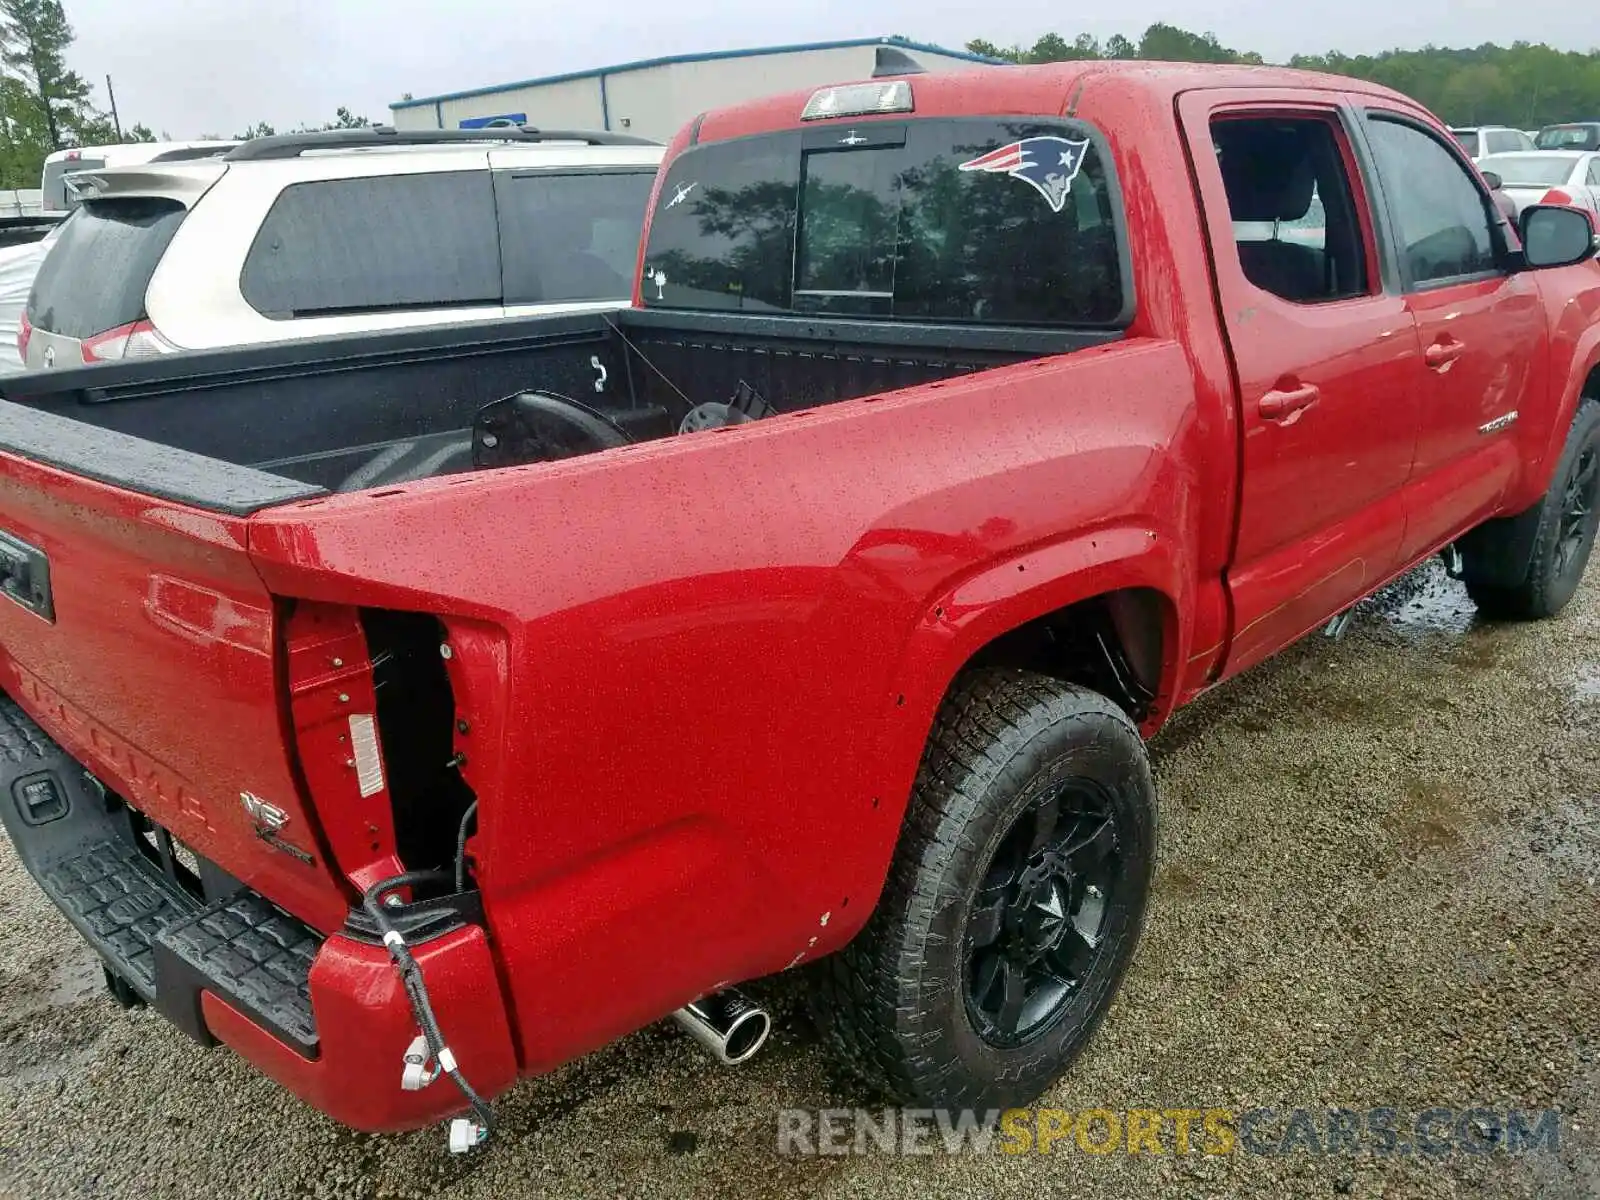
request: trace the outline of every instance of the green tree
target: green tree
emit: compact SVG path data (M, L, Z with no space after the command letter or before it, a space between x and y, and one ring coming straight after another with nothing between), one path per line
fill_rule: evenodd
M0 0L0 58L9 76L24 85L28 99L41 113L50 150L62 148L65 136L71 133L80 144L83 126L99 114L89 105L90 87L78 73L67 68L64 56L75 37L59 0Z
M371 123L367 118L354 116L348 108L341 106L336 111L336 119L321 128L328 129L369 128Z
M1338 51L1293 57L1287 65L1370 80L1413 97L1453 125L1500 124L1529 129L1561 121L1593 119L1600 115L1600 51L1576 52L1520 41L1507 47L1491 44L1456 49L1431 46L1352 56ZM980 38L967 43L969 50L1022 64L1098 58L1258 64L1265 62L1260 53L1223 46L1214 33L1198 33L1158 21L1147 28L1136 42L1119 33L1100 42L1087 33L1071 38L1047 32L1030 47L1002 47Z

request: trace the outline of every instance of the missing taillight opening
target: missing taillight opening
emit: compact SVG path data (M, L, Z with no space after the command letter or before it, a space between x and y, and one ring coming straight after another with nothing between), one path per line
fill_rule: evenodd
M445 639L441 623L430 615L367 609L361 615L371 658L377 709L377 730L388 775L397 853L408 870L453 867L462 820L476 797L460 773L455 747L456 703L440 648Z

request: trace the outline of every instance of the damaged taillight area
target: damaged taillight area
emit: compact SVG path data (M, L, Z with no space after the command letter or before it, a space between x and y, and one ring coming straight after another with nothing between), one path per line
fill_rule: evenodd
M409 870L451 870L456 860L459 829L473 797L460 772L461 756L454 746L457 721L450 682L441 653L442 634L438 621L430 616L301 601L294 604L285 624L289 700L299 765L332 853L343 874L359 891Z
M377 699L372 667L358 613L354 608L313 603L297 603L285 623L289 701L299 765L331 851L342 872L360 890L403 871L398 855L386 768L377 731Z

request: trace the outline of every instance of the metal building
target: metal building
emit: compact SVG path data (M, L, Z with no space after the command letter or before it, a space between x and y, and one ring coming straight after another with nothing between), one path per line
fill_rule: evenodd
M916 66L931 72L999 65L997 60L893 37L886 37L672 56L393 103L392 124L403 130L480 127L498 119L550 128L583 128L626 132L666 141L684 124L706 110L774 93L870 77L880 58L909 57Z

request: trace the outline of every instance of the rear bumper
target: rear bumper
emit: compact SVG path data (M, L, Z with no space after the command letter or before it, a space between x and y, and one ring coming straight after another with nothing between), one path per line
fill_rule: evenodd
M193 872L161 830L152 831L116 798L108 799L84 770L10 698L0 694L0 816L25 865L43 890L104 960L109 974L204 1045L224 1042L309 1103L342 1123L373 1133L421 1127L465 1108L463 1100L447 1079L417 1093L400 1089L404 1052L418 1030L386 951L353 928L326 937L202 860ZM464 1072L482 1094L494 1094L515 1081L517 1065L503 998L484 931L477 925L460 925L412 943L441 1026Z

